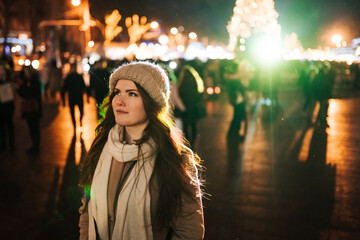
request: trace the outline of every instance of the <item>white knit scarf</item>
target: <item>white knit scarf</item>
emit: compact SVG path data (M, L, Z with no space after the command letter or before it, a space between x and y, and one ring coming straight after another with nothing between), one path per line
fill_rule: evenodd
M91 190L91 197L89 203L89 239L96 239L96 234L94 221L96 221L97 230L101 240L108 240L109 238L107 195L109 177L112 158L120 162L137 161L134 167L130 173L119 194L117 205L117 210L112 239L153 239L150 210L150 201L149 182L153 169L157 152L155 142L151 139L140 146L141 151L139 156L139 145L122 144L120 140L121 131L123 131L123 127L116 125L110 130L108 139L104 147L94 173Z

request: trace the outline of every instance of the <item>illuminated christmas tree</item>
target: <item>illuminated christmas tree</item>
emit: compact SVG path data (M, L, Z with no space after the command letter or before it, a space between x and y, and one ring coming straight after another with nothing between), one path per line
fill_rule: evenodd
M280 36L281 27L277 22L278 14L275 9L273 0L237 0L234 9L234 13L231 19L228 24L227 29L230 37L229 42L229 49L233 51L236 47L238 38L249 38L253 34L263 32L275 36Z

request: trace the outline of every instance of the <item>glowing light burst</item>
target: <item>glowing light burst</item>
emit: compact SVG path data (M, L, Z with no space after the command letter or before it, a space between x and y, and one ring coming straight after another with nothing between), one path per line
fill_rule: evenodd
M336 43L334 44L341 42L342 40L342 39L341 35L337 34L335 35L333 35L331 39L333 43Z
M278 59L280 59L280 43L279 39L271 36L264 36L258 40L257 45L257 54L260 58L261 59L267 61Z
M227 26L227 28L229 35L229 50L234 51L237 44L238 37L244 38L248 38L254 33L265 32L263 33L271 34L275 36L279 36L281 31L281 26L277 23L277 19L279 15L276 11L274 7L274 0L237 0L234 9L234 13L232 17Z

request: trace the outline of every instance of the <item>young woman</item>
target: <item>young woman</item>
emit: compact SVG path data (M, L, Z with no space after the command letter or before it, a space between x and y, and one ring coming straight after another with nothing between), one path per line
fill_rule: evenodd
M84 205L80 209L80 239L202 239L204 234L204 225L200 184L197 168L200 158L184 145L182 138L177 134L168 109L169 80L164 70L155 64L146 62L134 62L120 67L113 72L109 80L110 93L103 107L106 111L103 121L96 128L97 135L84 161L81 176L81 183L84 187L88 197L83 200Z

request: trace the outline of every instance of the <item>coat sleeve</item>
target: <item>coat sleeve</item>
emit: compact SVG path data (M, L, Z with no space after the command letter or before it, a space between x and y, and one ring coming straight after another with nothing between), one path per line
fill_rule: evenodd
M80 236L79 240L88 240L89 238L89 217L88 212L86 208L87 204L88 204L86 199L84 197L82 200L83 205L80 207L79 211L80 215L79 220Z
M159 195L158 182L157 176L153 174L150 180L149 189L150 187L151 205L151 218L153 225L154 240L163 239L181 240L196 239L204 239L204 223L203 212L202 199L199 184L198 182L197 169L194 164L192 171L193 175L191 178L194 183L189 182L188 186L189 186L196 196L195 198L184 194L182 196L182 208L181 212L172 225L170 229L162 229L159 231L155 230L160 228L156 224L156 219L153 217L156 215L155 211Z
M193 199L183 198L183 212L182 216L178 217L174 227L173 226L172 240L189 239L204 239L204 220L201 200L200 196L197 202Z
M178 217L172 229L173 229L172 235L171 239L175 240L186 239L204 239L204 222L203 211L202 198L199 183L198 175L198 171L194 163L192 171L193 175L193 179L191 183L189 183L189 187L194 191L196 198L191 197L184 194L182 198L183 207L182 212Z

